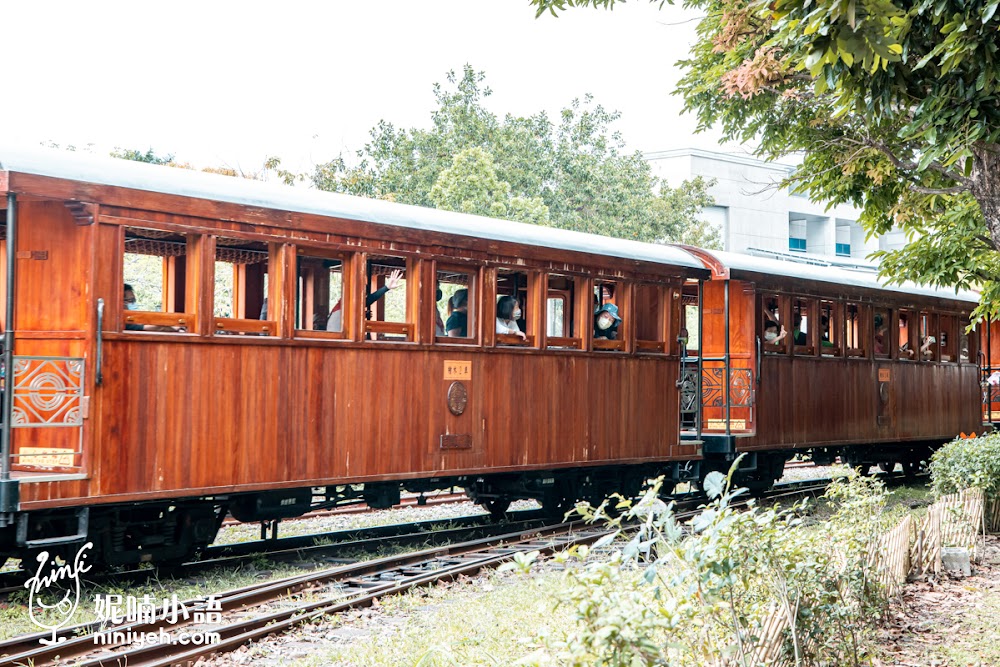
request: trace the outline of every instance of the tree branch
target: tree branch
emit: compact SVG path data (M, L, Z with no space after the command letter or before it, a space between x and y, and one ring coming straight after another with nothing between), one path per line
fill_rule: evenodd
M964 185L959 185L948 188L931 188L914 185L911 184L909 187L913 192L930 195L945 195L960 194L969 190L969 187Z

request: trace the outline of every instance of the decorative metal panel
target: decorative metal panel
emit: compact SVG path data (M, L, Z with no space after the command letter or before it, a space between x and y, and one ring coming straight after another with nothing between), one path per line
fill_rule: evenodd
M81 405L84 387L84 358L15 356L12 377L13 392L12 427L21 428L44 427L82 427L83 411Z
M681 413L693 413L697 412L699 407L697 402L698 396L697 389L698 391L697 381L698 375L697 370L684 370L681 375L680 381Z
M729 392L730 408L743 408L752 406L753 391L752 393L753 379L751 369L730 369L730 387ZM725 407L725 389L724 380L726 368L704 368L702 382L702 405L708 407Z

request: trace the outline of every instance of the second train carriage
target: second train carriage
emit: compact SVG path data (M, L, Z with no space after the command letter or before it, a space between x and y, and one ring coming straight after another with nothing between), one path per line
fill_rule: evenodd
M875 464L888 471L899 464L909 473L927 459L932 448L960 433L982 432L978 336L965 333L978 300L976 293L909 285L884 287L871 272L723 252L688 248L712 270L712 278L704 284L700 348L701 438L707 469L727 469L737 454L746 453L739 480L752 488L765 488L781 477L785 461L797 452L811 452L815 461L828 462L838 456L865 472Z
M4 297L7 385L0 471L0 556L93 540L107 563L182 558L213 539L226 510L245 521L295 516L315 506L362 499L375 507L394 504L403 489L417 491L458 486L498 514L512 498L536 498L556 513L580 496L596 499L613 490L636 488L646 476L696 477L700 444L679 439L680 316L684 284L708 276L701 262L683 250L137 163L72 155L2 151L0 155L0 190L5 195L0 260L8 268L0 292ZM522 302L524 338L496 333L496 301L503 294ZM441 334L443 296L462 290L470 297L459 337ZM614 302L622 319L615 340L593 336L594 303ZM156 277L143 284L123 274L144 261Z

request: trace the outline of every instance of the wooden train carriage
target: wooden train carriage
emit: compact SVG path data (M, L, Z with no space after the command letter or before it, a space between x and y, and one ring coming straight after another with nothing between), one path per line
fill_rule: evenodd
M927 457L928 447L959 435L982 430L977 333L965 333L978 294L909 286L882 286L873 273L691 248L714 273L703 289L701 346L702 406L700 420L706 458L721 468L738 453L747 452L745 481L752 486L767 486L780 477L785 460L796 451L811 450L819 461L839 455L866 470L871 465L915 467Z
M557 510L569 500L633 484L654 471L680 475L678 462L698 457L698 443L679 443L679 316L683 281L708 276L699 261L680 250L504 221L111 159L7 151L0 154L0 190L7 194L0 257L8 269L2 284L7 382L0 478L0 555L91 538L110 562L180 557L212 539L226 509L245 521L296 516L311 507L361 499L380 507L397 502L401 488L418 491L459 485L497 512L516 497L538 498ZM622 318L616 339L594 338L594 307L613 300ZM517 333L497 333L497 299L515 296L523 312ZM443 296L466 295L465 315L445 315Z

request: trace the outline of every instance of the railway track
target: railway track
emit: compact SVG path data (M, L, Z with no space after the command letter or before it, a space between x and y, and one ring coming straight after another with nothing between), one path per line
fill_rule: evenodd
M64 629L58 635L65 640L49 647L38 644L49 633L39 633L0 642L0 666L66 664L94 666L159 666L194 663L200 657L231 650L272 633L280 632L318 617L372 604L379 597L403 592L411 588L475 573L529 551L549 553L577 544L593 543L608 532L602 528L576 522L506 531L501 534L359 563L345 564L315 572L249 586L206 598L183 601L178 606L188 613L172 624L165 619L106 625L87 623ZM785 484L763 496L767 499L823 493L830 480L808 480ZM693 516L705 498L694 495L677 499L676 512L680 519ZM160 636L161 630L175 642L134 647L136 637ZM218 639L210 645L191 646L181 643L184 638ZM213 623L206 620L209 614L219 614Z

